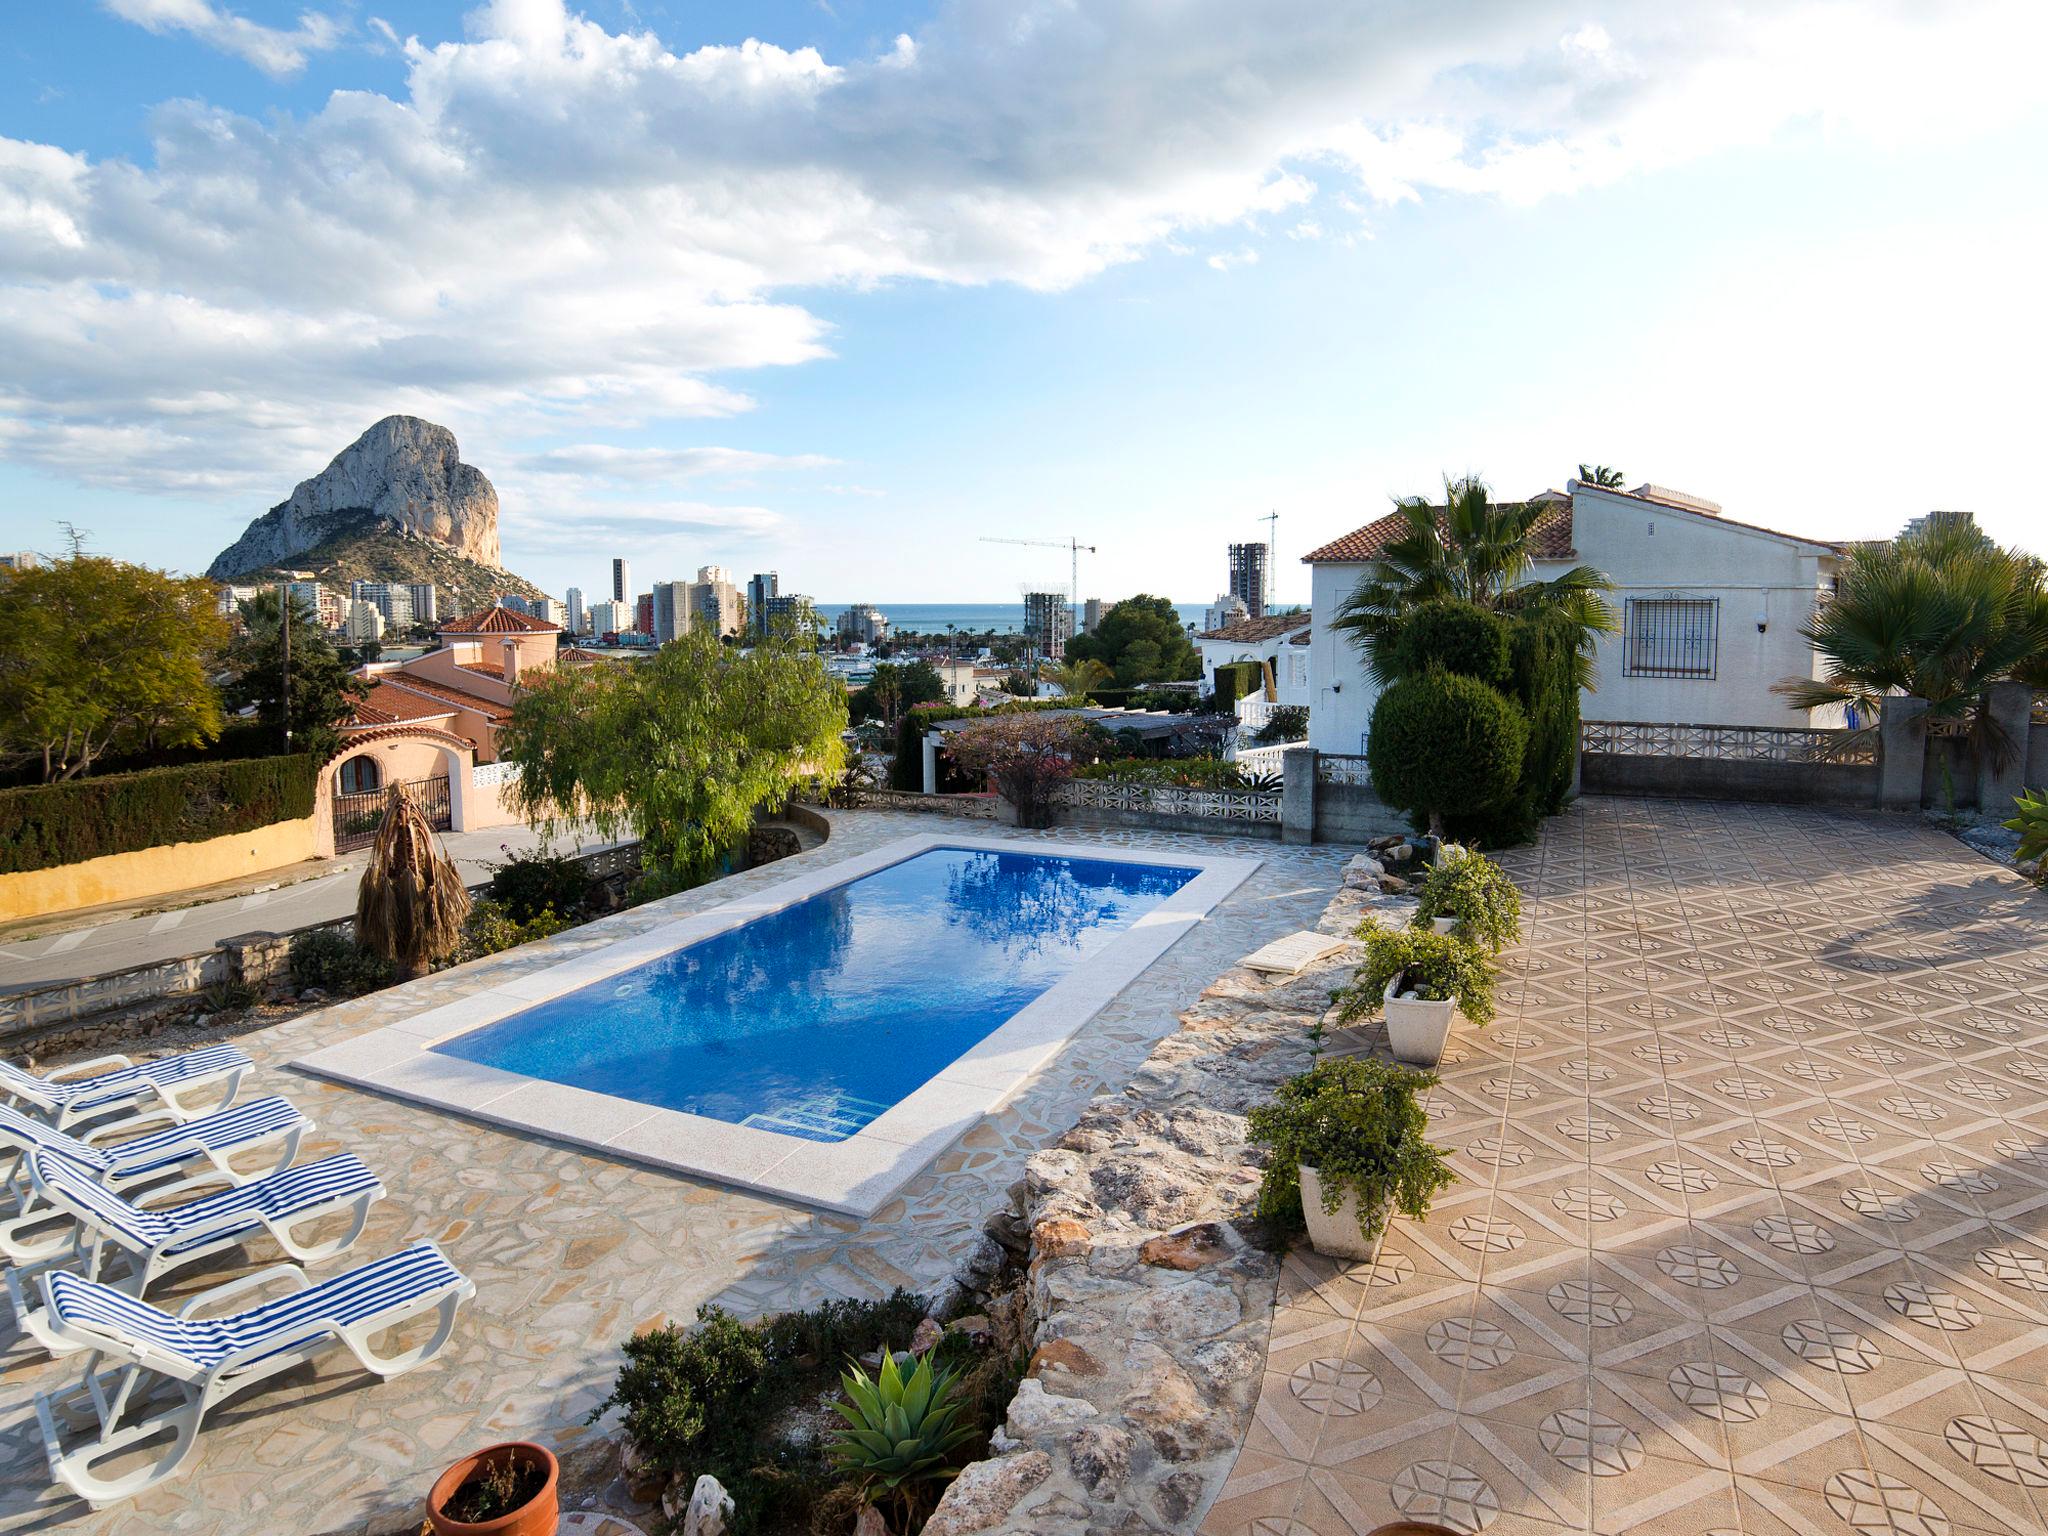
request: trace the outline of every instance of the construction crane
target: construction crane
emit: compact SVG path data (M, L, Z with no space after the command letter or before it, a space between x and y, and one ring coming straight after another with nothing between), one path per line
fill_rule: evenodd
M1271 509L1265 519L1258 519L1268 522L1269 531L1265 581L1264 607L1269 612L1278 607L1277 598L1277 509Z
M1070 633L1079 633L1078 592L1078 555L1082 552L1094 554L1097 547L1080 544L1076 537L1063 541L991 537L985 536L979 541L984 542L1056 549L1067 549L1070 553Z

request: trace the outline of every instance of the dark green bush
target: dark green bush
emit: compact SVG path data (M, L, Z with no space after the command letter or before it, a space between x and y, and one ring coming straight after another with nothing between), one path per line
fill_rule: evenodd
M1220 712L1232 712L1238 699L1262 690L1264 686L1264 669L1260 662L1246 660L1222 664L1214 669L1216 709Z
M936 724L946 721L995 715L1074 708L1073 702L1063 699L1023 699L1011 698L989 709L946 704L920 706L905 712L897 726L897 744L890 771L889 788L920 793L923 789L923 736ZM940 768L941 788L945 790L947 770L942 756Z
M1575 664L1576 633L1564 615L1515 616L1510 623L1511 671L1503 690L1529 720L1528 740L1516 792L1491 810L1446 818L1447 831L1455 838L1481 846L1498 847L1531 839L1541 818L1562 811L1570 796L1580 733L1580 699Z
M1382 800L1435 830L1448 827L1454 819L1485 816L1507 803L1518 792L1530 723L1515 702L1479 680L1434 669L1399 680L1379 697L1372 714L1367 756L1374 788Z
M361 948L350 935L335 929L319 929L295 935L289 949L289 966L295 988L318 988L337 997L354 996L392 983L395 973L390 961Z
M0 874L57 867L101 856L239 833L312 814L320 762L311 755L292 755L150 769L136 773L0 791Z
M1510 624L1499 615L1467 602L1443 600L1422 604L1403 618L1392 644L1391 674L1398 678L1419 674L1433 665L1447 672L1474 678L1496 688L1506 684L1511 670Z
M501 904L515 923L526 924L545 911L564 916L572 915L584 904L591 882L578 861L565 856L536 851L511 854L505 862L494 867L488 890L488 898Z
M1283 705L1274 707L1265 726L1260 727L1253 739L1260 744L1285 744L1305 741L1308 734L1310 712L1307 706L1293 705Z

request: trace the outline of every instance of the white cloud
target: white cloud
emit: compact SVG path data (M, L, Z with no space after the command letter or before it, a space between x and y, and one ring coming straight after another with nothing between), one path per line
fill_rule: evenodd
M708 477L737 478L772 470L811 469L835 465L838 461L822 455L785 455L720 447L628 447L606 444L574 444L523 456L518 462L527 473L626 483L664 483Z
M286 78L302 71L310 54L334 48L345 34L342 24L329 15L311 11L301 12L296 28L286 29L259 24L206 0L101 0L110 13L157 33L184 31L216 50L241 59L273 78Z
M1218 271L1227 271L1240 267L1256 265L1260 259L1259 251L1246 245L1235 250L1212 254L1207 259L1207 265Z
M0 455L85 483L223 497L266 506L379 415L410 410L455 426L472 463L510 464L535 443L623 435L648 422L733 415L754 404L732 376L827 356L831 329L797 297L809 290L919 281L1060 290L1153 252L1212 248L1218 268L1257 260L1265 217L1328 206L1362 233L1375 206L1450 194L1529 202L1754 142L1798 121L1888 139L1978 133L2030 99L2030 62L2048 46L2048 9L2026 0L1962 0L1934 9L1903 0L1786 0L1770 9L1612 0L1594 25L1568 0L1461 6L1312 0L1055 3L943 0L929 21L874 56L837 59L760 42L675 51L647 30L614 33L550 0L494 0L470 14L462 39L426 43L371 24L407 61L405 92L339 91L308 116L251 118L185 99L158 107L144 163L0 139ZM335 38L333 21L308 11L296 30L260 27L207 0L106 0L140 25L190 32L280 74ZM562 449L585 460L520 463L527 485L641 484L737 469ZM1335 220L1291 221L1299 239Z

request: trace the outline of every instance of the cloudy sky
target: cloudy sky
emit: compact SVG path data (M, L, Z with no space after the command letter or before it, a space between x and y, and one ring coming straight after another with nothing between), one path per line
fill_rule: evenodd
M304 0L10 0L0 38L0 547L54 547L66 519L111 553L194 570L376 418L400 410L446 423L501 492L506 563L553 589L598 587L615 552L645 581L717 561L832 600L1012 600L1021 585L1065 585L1065 555L978 543L981 534L1087 540L1086 592L1213 596L1229 540L1261 537L1277 509L1285 597L1307 595L1295 555L1468 468L1513 495L1561 483L1582 458L1721 500L1736 517L1822 536L1882 535L1929 507L1969 507L2000 536L2048 548L2037 466L2044 401L2048 7L2035 0L1699 0L931 0L585 1Z

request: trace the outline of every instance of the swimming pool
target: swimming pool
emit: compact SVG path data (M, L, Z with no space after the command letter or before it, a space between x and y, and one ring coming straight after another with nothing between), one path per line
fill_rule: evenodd
M1197 869L987 848L940 846L431 1048L439 1054L641 1103L813 1140L843 1141L897 1103L1200 873Z
M1055 1057L1079 1029L1258 867L1259 860L1055 841L927 835L903 838L694 912L712 887L374 997L391 1023L294 1061L309 1072L609 1154L865 1216ZM469 995L435 1003L469 975Z

